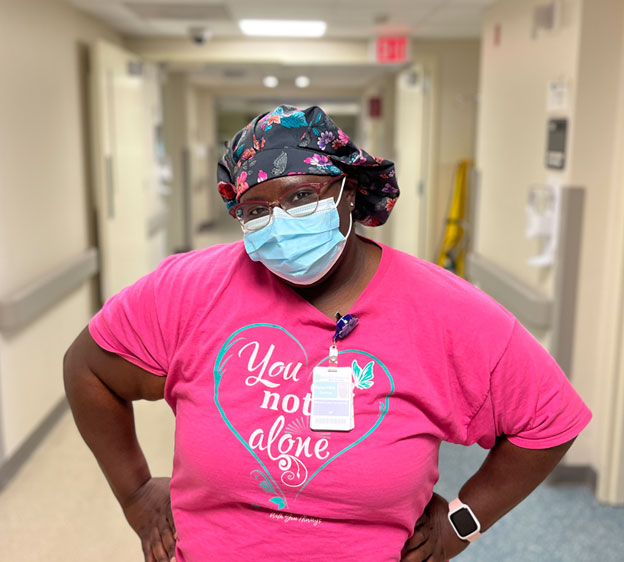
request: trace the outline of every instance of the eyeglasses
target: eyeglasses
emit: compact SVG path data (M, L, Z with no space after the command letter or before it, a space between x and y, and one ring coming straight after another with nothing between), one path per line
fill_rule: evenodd
M229 210L230 214L240 222L244 231L258 231L270 224L273 214L273 208L278 206L289 215L296 218L313 214L317 209L321 193L328 187L345 176L341 175L325 182L302 184L295 186L284 193L275 201L271 202L259 200L246 201L236 205Z

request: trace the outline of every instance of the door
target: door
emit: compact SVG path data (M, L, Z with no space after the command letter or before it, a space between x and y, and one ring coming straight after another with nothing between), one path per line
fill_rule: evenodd
M94 164L99 247L101 259L100 281L102 298L106 299L148 272L149 266L147 193L150 186L149 146L146 140L149 121L147 98L141 63L130 53L106 42L98 42L93 46L92 67L92 109L94 140Z
M430 190L430 170L431 102L431 80L423 66L417 64L399 73L396 78L395 121L395 147L397 176L401 190L399 204L393 209L392 228L393 245L399 249L425 259L433 259L429 254L429 220L432 201Z

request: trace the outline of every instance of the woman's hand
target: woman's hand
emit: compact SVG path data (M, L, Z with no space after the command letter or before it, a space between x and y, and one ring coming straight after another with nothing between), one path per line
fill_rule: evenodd
M175 561L175 547L177 536L172 515L169 486L170 478L151 478L136 491L122 506L126 518L133 529L140 536L145 562L166 562Z
M448 520L448 502L442 497L434 493L423 514L416 523L414 533L410 539L406 542L403 548L401 562L446 562L461 552L470 544L466 541L459 539Z

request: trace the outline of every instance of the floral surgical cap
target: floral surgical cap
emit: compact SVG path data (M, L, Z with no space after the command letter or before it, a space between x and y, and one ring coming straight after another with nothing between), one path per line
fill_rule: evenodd
M366 226L376 226L385 223L399 195L393 162L369 154L356 146L322 109L315 106L303 109L282 105L271 112L259 115L234 136L218 166L217 175L219 192L229 209L239 201L242 194L260 182L289 175L307 174L336 176L345 173L358 181L358 188L353 218Z

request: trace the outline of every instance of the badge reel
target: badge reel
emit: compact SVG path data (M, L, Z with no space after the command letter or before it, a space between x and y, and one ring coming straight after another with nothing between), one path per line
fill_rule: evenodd
M337 340L346 337L357 325L358 319L349 315L341 316L337 313L337 325L332 344L329 349L329 366L316 366L313 371L310 429L321 431L351 431L354 427L353 382L352 367L338 367L338 350L336 344Z

